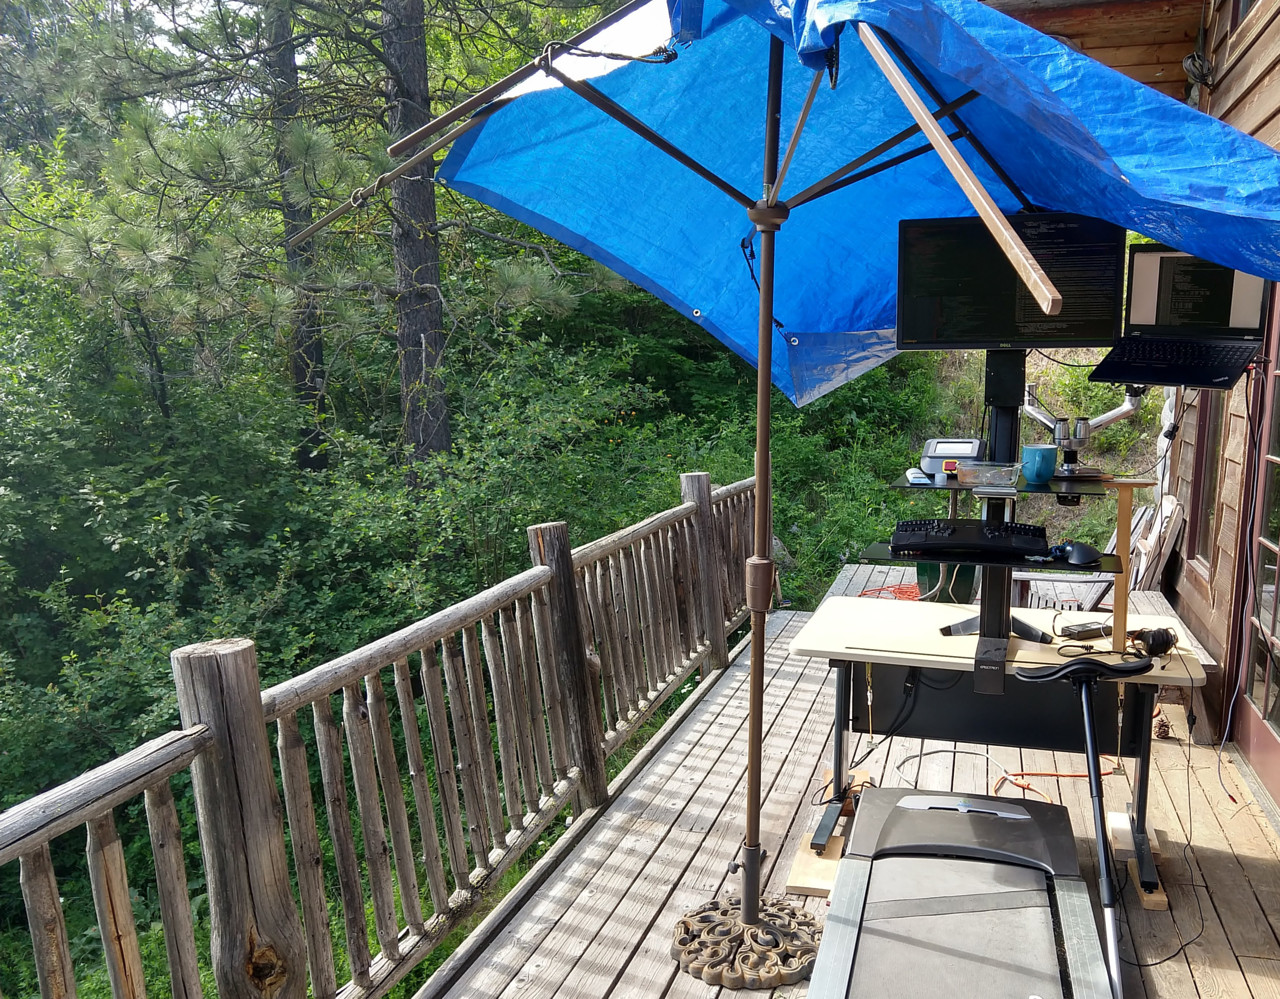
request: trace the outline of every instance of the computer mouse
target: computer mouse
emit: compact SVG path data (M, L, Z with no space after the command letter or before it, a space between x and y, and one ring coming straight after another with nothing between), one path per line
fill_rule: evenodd
M1067 560L1071 564L1080 566L1096 564L1101 560L1102 553L1086 543L1067 539L1062 546Z

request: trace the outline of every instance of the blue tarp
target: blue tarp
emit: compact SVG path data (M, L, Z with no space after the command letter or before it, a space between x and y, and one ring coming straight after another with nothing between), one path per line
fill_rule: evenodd
M593 51L647 52L671 38L678 57L667 64L560 56L555 65L590 82L657 132L753 198L761 194L768 33L778 35L795 51L784 72L783 145L797 119L814 70L824 67L838 34L838 84L819 92L781 192L787 198L913 122L860 42L853 22L868 22L895 39L948 102L973 89L981 95L960 112L967 125L1035 206L1103 218L1202 257L1268 278L1280 279L1280 155L1257 140L1122 75L974 0L814 0L791 7L754 0L655 1L582 46ZM582 251L692 318L750 363L756 363L758 297L752 269L741 244L755 233L741 205L562 86L544 86L520 94L455 143L439 174L442 181ZM898 219L973 215L973 210L937 156L930 152L796 209L777 236L773 383L798 405L817 397L893 355ZM1020 205L966 142L958 142L960 150L1002 209L1013 213ZM923 143L918 137L886 156Z

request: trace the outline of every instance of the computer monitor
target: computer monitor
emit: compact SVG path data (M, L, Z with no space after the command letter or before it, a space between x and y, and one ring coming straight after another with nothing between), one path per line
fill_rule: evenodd
M1197 340L1205 337L1234 336L1261 338L1265 319L1266 280L1156 243L1136 243L1130 248L1129 285L1124 332Z
M1091 217L1061 213L1035 213L1009 216L1008 221L1062 295L1063 307L1057 316L1045 316L982 221L976 217L900 221L899 246L897 349L982 349L1111 346L1117 337L1121 326L1126 229Z

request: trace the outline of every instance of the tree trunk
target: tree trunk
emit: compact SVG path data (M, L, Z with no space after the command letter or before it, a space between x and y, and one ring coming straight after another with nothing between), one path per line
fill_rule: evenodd
M417 173L400 178L391 185L392 237L397 286L396 331L400 371L403 434L413 459L420 460L432 453L446 451L450 445L447 402L439 369L444 349L443 319L432 163L424 162ZM390 130L396 134L408 133L429 121L430 92L428 87L423 0L383 0L384 54L390 71L387 86Z
M301 275L311 267L311 243L290 247L287 240L310 225L312 218L310 206L295 203L286 189L286 179L297 166L288 156L286 141L289 129L301 112L301 103L291 3L282 2L268 7L268 69L272 83L271 114L275 135L275 157L280 180L280 193L288 270L295 275ZM327 452L320 447L323 441L322 423L325 413L323 340L319 309L315 294L301 290L288 336L290 373L296 396L307 414L295 453L297 464L304 469L327 468Z

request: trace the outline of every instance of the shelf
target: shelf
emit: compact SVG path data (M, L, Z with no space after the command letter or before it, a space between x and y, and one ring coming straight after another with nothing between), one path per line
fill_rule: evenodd
M1109 484L1122 480L1095 478L1066 479L1056 478L1045 484L1027 482L1024 477L1020 476L1016 487L1019 492L1037 494L1092 496L1102 496L1107 493ZM946 486L939 486L933 483L917 485L908 482L904 474L891 484L893 488L905 489L912 491L970 491L975 487L968 485L960 486L954 477L949 477Z
M995 553L961 557L944 557L943 553L934 553L907 557L895 556L886 542L870 544L858 557L860 563L908 563L925 562L929 563L985 565L1020 569L1078 573L1098 572L1118 575L1122 571L1121 560L1117 555L1104 554L1098 564L1082 565L1073 564L1064 559L1057 559L1050 561L1033 561L1019 555L1003 555Z

